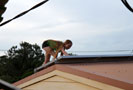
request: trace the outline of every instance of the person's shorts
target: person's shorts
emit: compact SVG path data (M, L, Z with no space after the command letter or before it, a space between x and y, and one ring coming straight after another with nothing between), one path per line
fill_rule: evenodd
M44 41L42 45L42 48L50 46L48 44L48 41Z

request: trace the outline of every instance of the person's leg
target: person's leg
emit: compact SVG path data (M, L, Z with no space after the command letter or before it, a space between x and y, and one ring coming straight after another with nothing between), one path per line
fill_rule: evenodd
M55 54L56 54L52 49L47 47L46 49L45 47L46 55L48 51L48 55L49 53L51 57L51 54L54 58L52 59L55 60L56 59ZM58 54L57 55L58 57ZM47 61L47 58L46 59ZM49 57L49 59L50 59L50 58Z
M45 59L43 64L45 64L50 61L51 54L50 51L51 53L51 48L50 47L46 47L42 49L45 51Z
M56 59L55 54L54 50L53 52L52 50L50 53L53 57L52 61L53 60L55 60Z
M45 56L45 60L43 64L45 64L49 62L50 60L51 55L46 53Z

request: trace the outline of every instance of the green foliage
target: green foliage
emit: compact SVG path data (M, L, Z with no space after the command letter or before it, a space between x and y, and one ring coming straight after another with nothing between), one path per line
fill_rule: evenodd
M12 83L24 78L32 74L33 74L34 68L35 68L41 65L44 61L44 54L43 56L42 51L38 45L36 44L33 45L26 42L22 42L21 44L20 42L20 48L16 47L18 46L13 46L12 48L8 50L7 55L3 56L0 57L0 79L2 79L8 82Z

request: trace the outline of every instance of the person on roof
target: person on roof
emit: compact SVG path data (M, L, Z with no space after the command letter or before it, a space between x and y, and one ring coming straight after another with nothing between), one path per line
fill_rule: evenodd
M52 59L55 60L58 55L59 52L61 52L61 55L69 56L67 52L66 53L65 49L70 49L72 45L72 41L70 40L66 40L65 42L54 40L47 40L42 43L42 48L45 52L45 60L43 64L45 64L50 61L51 54L54 58Z

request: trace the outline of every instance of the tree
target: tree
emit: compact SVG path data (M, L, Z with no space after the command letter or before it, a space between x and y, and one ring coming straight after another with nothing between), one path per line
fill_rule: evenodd
M22 42L21 44L20 42L20 48L16 47L18 46L13 46L12 48L8 50L7 55L3 56L0 57L0 78L8 82L12 83L24 78L32 74L33 74L34 69L39 66L44 62L44 56L41 49L40 48L37 44L35 44L33 45L26 42Z

